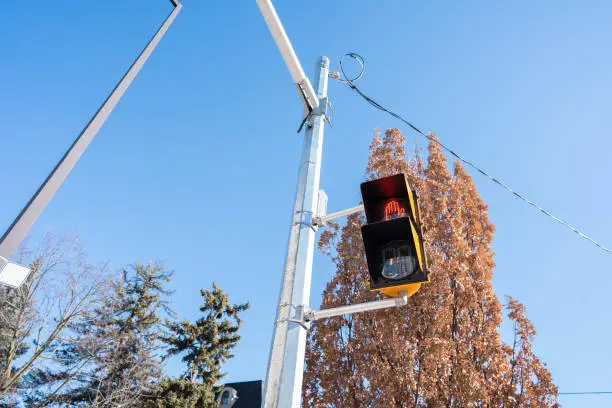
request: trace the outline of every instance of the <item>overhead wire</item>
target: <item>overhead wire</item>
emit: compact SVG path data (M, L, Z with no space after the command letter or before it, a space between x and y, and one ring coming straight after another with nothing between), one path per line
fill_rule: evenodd
M559 392L558 395L612 395L612 391L596 391L594 392Z
M509 192L517 198L525 202L538 210L545 215L568 228L581 237L589 241L608 254L612 254L612 250L610 249L564 220L558 217L508 186L507 184L501 181L470 161L464 158L455 151L441 142L430 134L424 132L400 115L390 110L367 95L354 83L363 77L365 70L365 62L362 56L356 53L348 53L341 56L340 63L341 77L334 78L343 83L356 92L373 107L386 113L399 120L430 141L438 145L460 161L466 164L472 168ZM344 57L349 57L356 61L360 66L360 72L350 79L344 69Z

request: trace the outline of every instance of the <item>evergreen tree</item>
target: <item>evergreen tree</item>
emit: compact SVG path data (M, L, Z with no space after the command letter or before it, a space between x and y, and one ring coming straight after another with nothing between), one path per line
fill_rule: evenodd
M548 371L531 350L535 332L524 312L524 306L512 299L508 300L509 317L515 324L515 340L512 347L501 342L498 330L502 320L502 308L490 284L495 263L491 246L494 228L487 215L487 207L476 191L471 178L457 161L453 174L448 170L446 158L436 143L429 143L427 166L417 153L410 162L403 148L406 140L396 128L387 132L383 138L376 136L371 146L367 178L372 179L403 172L408 175L410 184L420 197L422 219L426 228L424 235L432 282L423 285L404 308L370 312L318 321L309 334L303 401L304 407L556 407L557 390ZM336 275L327 285L323 295L321 309L374 300L383 296L368 290L368 273L360 232L364 220L362 215L352 215L343 227L333 223L321 236L320 249L330 255L337 269Z
M212 290L200 290L204 302L200 309L202 316L194 323L187 321L169 324L170 334L165 340L169 347L168 355L181 355L185 368L180 378L174 379L166 379L162 382L157 397L149 402L149 407L164 408L211 408L216 406L215 394L220 391L219 382L224 375L221 371L221 365L233 356L230 351L238 344L240 337L238 333L241 323L240 314L249 308L249 304L230 304L228 296L214 284Z
M169 313L166 285L170 280L172 274L164 270L163 266L150 264L138 264L122 271L121 279L113 283L111 290L102 306L91 312L89 320L71 327L73 335L64 341L56 351L56 359L63 365L60 370L41 372L38 376L38 388L44 391L56 389L51 392L40 392L30 395L29 404L35 406L58 404L63 406L120 407L142 407L145 399L151 397L162 376L161 355L161 339L164 334L163 315Z

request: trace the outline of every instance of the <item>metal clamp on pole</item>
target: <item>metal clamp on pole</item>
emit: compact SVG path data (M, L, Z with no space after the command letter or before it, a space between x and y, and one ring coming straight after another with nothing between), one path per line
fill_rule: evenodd
M310 310L308 306L304 305L297 305L285 304L281 307L287 307L293 310L293 316L285 319L279 319L276 321L277 323L288 322L298 324L306 330L310 330L310 322L306 319L306 315Z
M331 317L367 311L382 309L393 307L399 307L407 305L408 301L408 296L406 292L403 295L395 298L352 305L315 311L308 311L305 315L306 322L314 321Z

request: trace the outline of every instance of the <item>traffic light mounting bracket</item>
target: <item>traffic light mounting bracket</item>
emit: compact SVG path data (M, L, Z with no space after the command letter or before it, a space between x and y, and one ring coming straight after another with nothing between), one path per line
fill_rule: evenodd
M328 215L322 216L313 217L312 222L313 226L318 227L322 227L326 223L335 219L354 214L360 212L364 211L364 207L361 203L360 205L350 208L333 213Z
M307 330L310 328L310 324L317 320L343 315L350 315L356 313L368 311L384 309L394 307L401 307L407 305L409 294L405 292L399 292L399 297L343 306L319 310L312 310L306 305L285 305L293 307L293 317L285 320L287 321L298 324Z
M343 315L349 315L355 313L382 309L394 307L399 307L407 305L409 296L407 292L400 292L400 296L393 298L369 302L344 306L320 310L316 311L312 310L306 310L304 314L304 323L308 323L314 321L326 318Z

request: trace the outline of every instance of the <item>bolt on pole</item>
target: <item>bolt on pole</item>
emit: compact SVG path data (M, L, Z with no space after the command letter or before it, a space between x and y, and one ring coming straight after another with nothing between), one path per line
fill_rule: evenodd
M108 97L53 170L0 239L0 257L9 259L27 234L46 206L53 197L115 107L127 89L139 72L162 38L182 8L183 4L173 1L175 7Z
M298 184L294 205L288 248L274 333L264 391L264 408L299 408L300 404L305 355L307 329L303 322L303 316L309 302L313 259L315 246L315 231L311 221L316 212L318 203L324 127L325 122L323 105L327 96L329 61L327 57L319 57L314 86L320 106L313 110L312 115L306 129L302 155L299 169Z

